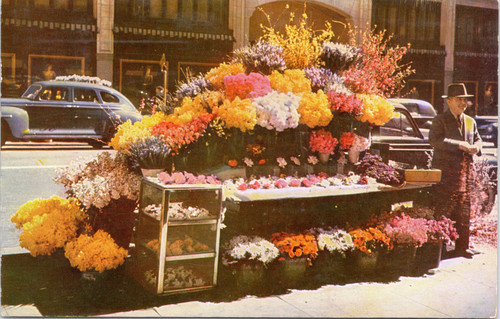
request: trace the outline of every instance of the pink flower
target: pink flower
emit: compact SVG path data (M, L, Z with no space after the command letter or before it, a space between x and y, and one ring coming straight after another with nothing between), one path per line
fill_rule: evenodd
M282 157L279 157L275 160L277 160L278 164L279 167L284 168L287 164L286 160Z
M319 178L321 179L325 179L329 177L327 173L323 172L320 172L318 175Z
M250 184L251 189L252 188L255 189L259 189L261 186L258 181L256 181Z
M174 181L173 177L169 174L165 172L160 172L162 173L158 174L158 177L161 182L165 184L170 184L174 182Z
M313 184L309 179L305 178L302 181L302 185L306 187L311 187Z
M273 185L268 183L267 183L263 185L264 190L265 189L269 189L273 188Z
M245 183L240 184L237 188L238 190L242 190L243 191L248 189L248 185Z
M186 179L183 173L177 172L173 172L175 173L172 173L173 182L176 184L184 184L186 181Z
M297 157L293 156L291 156L290 159L295 165L300 166L300 164L301 164L299 159Z
M221 184L221 181L216 178L215 176L211 175L206 177L206 181L208 184L217 185Z
M307 160L309 164L314 165L315 165L319 162L317 157L313 155L310 155Z
M206 176L202 174L203 175L199 175L197 178L199 184L205 184L207 183Z
M288 186L286 181L285 180L280 178L281 179L279 179L273 184L278 188L284 188Z
M254 162L249 158L245 157L243 161L248 167L252 167L254 164Z
M308 178L311 183L314 184L318 183L322 180L320 178L315 175L310 175L312 176L308 176L310 177Z
M296 179L292 179L290 183L289 182L289 186L294 187L299 187L301 184L300 180Z

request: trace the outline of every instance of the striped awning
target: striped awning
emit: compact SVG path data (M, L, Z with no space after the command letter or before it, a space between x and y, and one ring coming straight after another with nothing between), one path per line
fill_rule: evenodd
M213 40L230 41L234 41L234 37L232 35L222 34L209 33L193 32L182 31L168 30L152 29L136 27L115 26L113 31L116 33L121 33L139 35L147 35L165 37L175 38L196 39Z
M87 31L96 32L97 28L95 24L68 23L62 22L58 22L38 20L25 19L9 18L1 18L2 25L8 26L10 25L12 26L25 27L42 28L55 29L77 31Z

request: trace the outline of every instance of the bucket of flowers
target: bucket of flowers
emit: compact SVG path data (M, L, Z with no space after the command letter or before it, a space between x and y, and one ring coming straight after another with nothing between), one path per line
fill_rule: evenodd
M172 168L172 163L171 150L164 142L162 138L153 136L137 140L130 145L129 151L133 162L140 167L143 176L148 177L156 177L161 172L166 170L166 171L170 172Z
M415 261L415 271L419 274L425 273L430 269L439 267L443 248L443 244L448 243L448 244L454 241L459 237L454 226L454 221L444 216L439 219L432 219L426 220L427 241L423 243L423 245L417 249Z
M277 247L269 241L257 236L252 236L240 235L233 238L222 246L222 263L230 272L231 276L235 281L238 287L242 287L247 292L260 290L265 283L265 268L273 261L279 257L279 251Z
M329 160L330 155L332 155L338 143L338 140L332 136L332 134L324 129L318 129L320 130L315 130L311 132L309 142L310 150L314 152L319 152L319 159L321 163L326 164Z
M346 253L355 248L351 235L344 229L328 227L327 229L319 228L315 228L308 230L308 233L313 234L316 238L319 250L317 257L313 264L314 272L319 281L331 283L333 279L339 278L343 277L345 270Z
M428 240L427 231L427 220L420 218L413 218L402 213L402 214L394 216L387 221L384 228L384 231L391 240L394 246L392 250L388 254L382 255L382 264L385 269L384 270L392 274L410 275L415 261L417 248L422 246Z
M288 288L300 286L306 278L305 274L308 266L312 266L312 261L318 256L318 246L315 237L309 234L298 234L282 232L283 233L275 233L272 235L271 242L278 248L281 255L273 264L273 268L276 273L275 279L276 277L278 279L280 284Z
M365 228L357 228L349 232L352 238L355 248L350 254L347 254L348 261L353 265L352 270L354 274L369 275L375 273L378 268L380 255L387 252L393 248L393 244L389 237L380 229L376 227L367 227Z

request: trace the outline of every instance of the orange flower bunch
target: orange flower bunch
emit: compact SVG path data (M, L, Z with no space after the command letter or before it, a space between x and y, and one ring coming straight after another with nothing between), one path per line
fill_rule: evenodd
M224 77L230 75L228 76L234 75L245 72L245 69L242 63L228 64L223 63L216 67L211 69L206 75L206 79L213 85L216 90L221 90L224 86Z
M387 235L377 228L371 227L365 229L359 228L349 232L353 240L355 247L361 251L367 254L371 254L375 250L383 248L389 249L393 249L393 244L390 239Z
M261 155L266 149L267 148L259 144L247 144L246 151L246 152L252 156L257 157Z
M315 238L313 235L305 234L301 234L297 235L292 233L274 233L271 238L271 242L279 249L280 253L285 254L291 258L300 257L304 255L309 257L313 259L317 257L318 250L318 246Z

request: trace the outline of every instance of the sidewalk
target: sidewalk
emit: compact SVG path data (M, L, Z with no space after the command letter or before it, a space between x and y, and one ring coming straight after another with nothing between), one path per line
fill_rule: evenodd
M79 273L55 258L35 259L26 254L2 256L2 316L45 316L49 317L62 316L151 317L427 317L480 318L497 317L497 249L490 246L478 247L482 253L470 259L454 258L441 261L440 267L431 274L420 277L403 277L390 281L355 282L335 285L326 285L309 290L276 291L271 294L265 293L261 296L242 296L236 292L235 287L219 286L213 290L191 294L159 297L146 293L123 273L118 273L112 282L104 285L97 291L82 290Z

